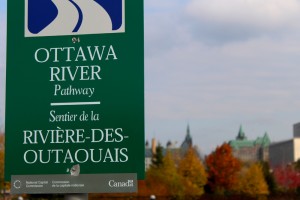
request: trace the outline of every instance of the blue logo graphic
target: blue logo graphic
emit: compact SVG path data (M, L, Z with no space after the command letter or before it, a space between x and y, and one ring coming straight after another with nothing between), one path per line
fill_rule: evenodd
M26 0L25 17L25 36L29 37L40 36L70 35L79 34L110 33L119 32L125 32L124 7L124 0Z

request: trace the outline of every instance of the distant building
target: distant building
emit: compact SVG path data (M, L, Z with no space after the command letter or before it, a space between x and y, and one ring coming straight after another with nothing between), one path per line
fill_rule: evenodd
M154 138L152 139L151 148L148 141L146 141L145 148L145 169L147 170L150 166L152 163L152 158L154 154L155 156L156 152L156 146L157 148L156 139Z
M297 161L300 157L300 123L298 123L293 125L293 138L288 140L277 142L272 143L269 147L269 156L270 166L273 168L281 166L285 166L292 163Z
M192 137L191 137L189 125L187 127L186 135L184 140L180 146L181 147L177 147L176 145L176 141L175 143L173 143L170 141L167 142L166 147L163 147L163 156L165 156L167 151L171 152L174 156L184 156L190 147L193 147L193 144ZM151 147L148 141L146 141L145 150L145 166L146 170L149 168L152 163L152 158L156 153L156 148L158 144L157 143L156 139L153 138L152 140ZM199 150L197 146L194 146L194 147L197 151L199 158L201 158L200 154L201 155Z
M192 137L191 137L189 125L188 124L187 129L186 136L184 141L182 143L180 148L181 152L186 153L184 152L188 152L186 151L193 146Z
M242 126L241 125L237 136L235 140L230 140L229 143L233 150L233 154L234 156L242 161L246 162L267 161L268 161L269 157L269 146L271 142L267 133L265 133L263 137L259 137L254 140L248 140L242 128Z

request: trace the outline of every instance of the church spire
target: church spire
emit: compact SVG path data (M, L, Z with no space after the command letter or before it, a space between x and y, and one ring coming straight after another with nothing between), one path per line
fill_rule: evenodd
M191 136L190 135L190 132L189 123L187 126L187 135Z
M187 130L185 139L181 146L183 148L189 149L187 148L192 147L192 138L190 134L190 128L188 123L187 128Z
M236 138L236 140L243 140L247 139L243 130L242 125L240 125L240 128L238 134Z

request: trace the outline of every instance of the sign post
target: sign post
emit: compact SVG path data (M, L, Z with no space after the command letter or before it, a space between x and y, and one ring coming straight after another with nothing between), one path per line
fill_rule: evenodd
M16 194L23 193L98 193L137 192L137 179L144 179L144 61L143 28L143 1L109 0L36 0L14 1L8 1L6 104L6 143L5 176L6 180L11 181L11 192Z

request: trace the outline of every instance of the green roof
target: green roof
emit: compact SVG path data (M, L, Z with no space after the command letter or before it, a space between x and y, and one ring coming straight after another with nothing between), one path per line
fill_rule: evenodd
M229 141L229 144L232 148L237 149L244 147L251 147L255 146L254 141L252 140L233 140Z
M230 140L229 143L230 146L235 149L238 149L246 147L253 147L257 145L261 145L262 147L266 147L270 145L271 142L267 133L265 133L263 137L259 137L255 140L248 140L246 136L245 135L244 131L242 130L242 126L240 126L239 132L237 138L236 136L236 140Z
M265 147L265 146L269 146L271 142L267 133L267 131L262 138L260 137L259 137L255 140L255 144L257 144L261 145Z

